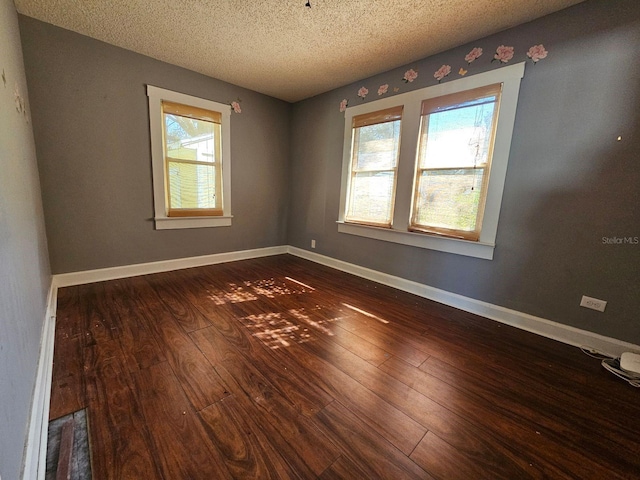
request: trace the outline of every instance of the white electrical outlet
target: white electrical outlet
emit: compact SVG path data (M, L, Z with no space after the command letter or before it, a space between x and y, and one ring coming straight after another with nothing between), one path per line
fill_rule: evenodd
M316 241L317 240L313 239L311 241L311 248L315 249L316 247Z
M603 300L598 299L586 296L582 296L582 299L580 303L580 306L602 312L604 313L607 302Z

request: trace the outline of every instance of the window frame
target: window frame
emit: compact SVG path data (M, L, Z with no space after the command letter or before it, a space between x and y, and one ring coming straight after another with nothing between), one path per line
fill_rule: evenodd
M416 170L409 228L410 231L432 234L441 234L447 237L458 238L474 241L479 240L481 232L485 208L488 184L491 170L495 139L497 131L497 123L502 92L502 82L495 84L423 100L421 110L420 128L415 166ZM428 146L423 142L427 138L424 131L429 125L428 117L432 114L437 114L440 106L448 107L453 106L476 99L487 98L491 96L496 97L494 101L495 107L492 115L487 158L487 162L477 167L474 163L473 170L480 169L484 170L482 177L481 195L479 199L476 217L476 228L470 231L417 223L419 193L421 185L422 173L426 171L465 170L471 170L470 166L425 167L421 165L421 157L422 149Z
M345 211L345 222L361 225L368 225L383 228L390 228L393 219L394 209L394 204L397 182L397 173L402 124L402 108L396 109L392 108L373 112L360 116L354 116L352 120L352 138L350 172L348 183L348 188ZM353 198L353 183L358 174L373 172L392 172L393 176L393 185L391 189L391 199L389 223L378 223L371 221L360 220L349 218L348 214ZM399 121L399 129L395 159L395 164L392 168L382 169L359 170L357 167L358 159L355 151L359 150L360 134L360 129L366 126L394 122Z
M491 260L494 253L498 222L515 120L519 90L525 67L523 62L440 84L385 98L346 109L343 150L340 208L337 222L338 232L422 248ZM482 227L479 239L475 241L409 230L414 196L415 177L417 168L422 101L487 86L502 82L502 93L499 107L491 168L488 183ZM394 212L391 229L345 222L348 185L350 170L352 139L352 118L356 116L403 105L403 111Z
M231 178L230 129L231 107L228 105L173 91L147 84L147 91L149 110L152 168L154 199L154 218L156 230L230 226L232 221L231 208ZM189 216L169 216L167 173L168 166L165 158L164 145L164 125L162 101L179 104L220 113L221 117L221 135L222 151L221 160L222 176L221 180L222 194L222 212L212 215L205 211Z

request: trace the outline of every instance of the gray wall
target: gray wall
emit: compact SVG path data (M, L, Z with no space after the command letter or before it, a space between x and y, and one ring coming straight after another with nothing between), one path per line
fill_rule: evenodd
M640 63L636 52L640 51L640 3L635 0L588 1L530 23L295 104L292 122L292 174L288 241L293 245L310 250L310 239L316 239L318 253L484 301L634 343L640 344L640 245L603 245L602 237L640 237L640 131L638 119L640 112ZM436 84L433 74L442 64L451 64L453 72L444 82L459 78L458 69L464 65L470 75L499 67L490 61L497 45L515 45L516 56L510 63L524 61L529 47L543 42L550 55L535 66L529 61L522 84L501 213L494 259L489 261L383 242L337 233L344 119L337 106L344 97L353 105L363 103L355 94L361 85L371 91L365 101L375 100L378 86L385 83L399 87L401 92ZM594 312L578 306L583 294L609 301L605 313ZM467 67L463 57L475 46L484 48L484 55ZM411 85L400 82L406 68L417 68L420 77Z
M19 478L36 374L43 321L45 317L47 294L50 284L50 274L34 142L28 106L27 91L16 11L12 0L0 0L0 67L7 82L0 80L0 476L6 480ZM14 94L16 88L25 100L26 112L17 112Z
M19 17L32 110L52 270L55 274L286 244L290 104L116 47L24 16ZM231 118L232 203L233 225L229 227L155 231L154 227L148 111L146 83L223 103L240 98L243 111Z

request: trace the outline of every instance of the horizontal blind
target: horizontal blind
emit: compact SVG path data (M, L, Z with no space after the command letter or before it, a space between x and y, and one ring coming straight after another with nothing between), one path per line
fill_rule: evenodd
M502 89L502 83L498 83L475 89L438 97L427 99L422 102L421 115L423 116L428 114L450 110L458 108L464 108L468 104L484 98L499 95Z
M219 124L222 122L222 114L219 112L213 111L191 106L176 103L167 101L162 101L162 106L164 114L172 114L195 119L203 120Z
M402 119L403 105L395 107L352 117L352 127L356 128L394 121Z

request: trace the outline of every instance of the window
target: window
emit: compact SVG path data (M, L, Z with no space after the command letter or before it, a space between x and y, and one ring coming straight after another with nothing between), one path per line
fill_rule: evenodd
M345 221L380 226L391 226L396 180L396 171L399 149L402 107L399 107L357 116L352 119L353 137L351 172L349 187L349 199Z
M493 254L521 78L524 74L525 63L521 63L348 108L345 112L345 129L341 195L338 232L491 260Z
M153 174L155 221L157 229L193 228L231 225L229 140L230 106L151 86L147 86L149 101Z
M498 107L502 84L488 86L422 101L421 120L414 198L410 226L411 230L439 234L476 241L480 236L494 141Z

